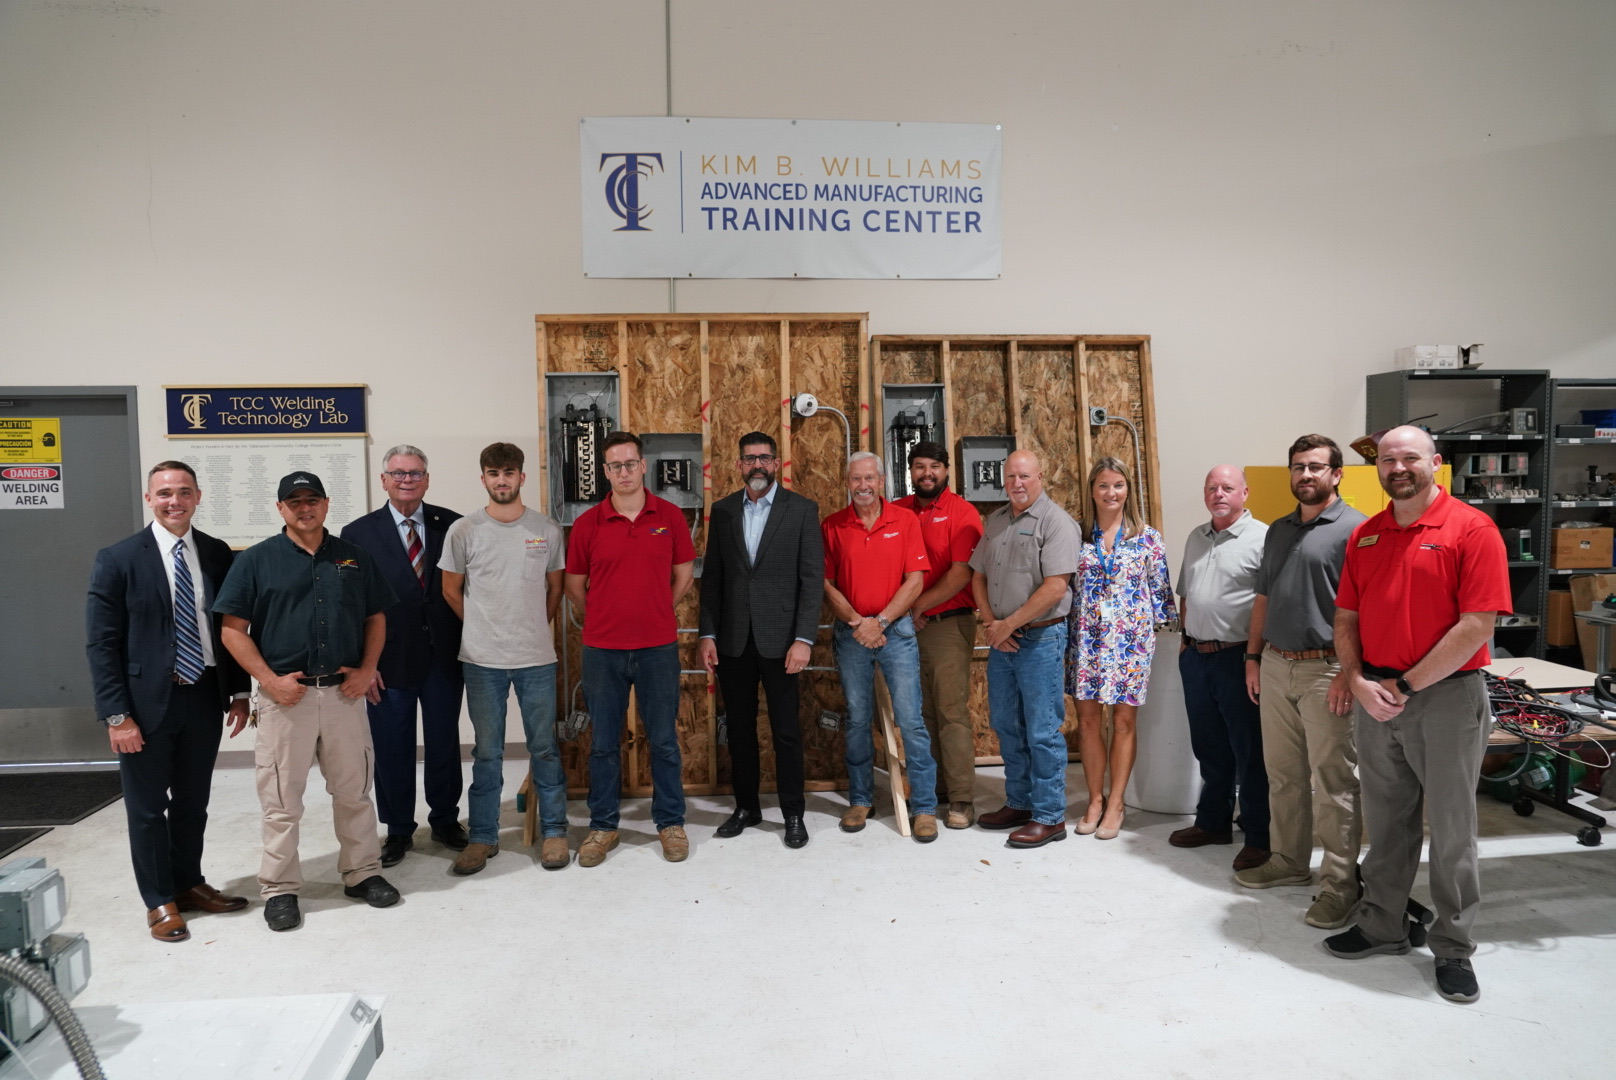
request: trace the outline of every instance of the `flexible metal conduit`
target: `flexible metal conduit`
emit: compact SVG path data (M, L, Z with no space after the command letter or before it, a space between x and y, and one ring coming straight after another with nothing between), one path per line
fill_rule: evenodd
M104 1075L93 1047L79 1020L66 999L41 969L15 957L0 955L0 977L15 984L38 999L45 1007L51 1019L61 1031L80 1075L85 1080L104 1080Z

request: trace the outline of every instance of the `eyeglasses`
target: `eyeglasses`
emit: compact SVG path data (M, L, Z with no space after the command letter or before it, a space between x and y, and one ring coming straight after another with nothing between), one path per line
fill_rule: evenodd
M773 463L778 460L776 456L772 454L755 454L753 455L742 455L739 460L742 464L750 466L759 465L767 465Z
M607 472L614 474L626 474L642 463L641 459L632 459L632 460L621 462L609 462L605 463L604 467Z
M1332 471L1332 466L1326 463L1318 463L1304 463L1292 464L1288 470L1294 475L1322 475Z
M422 470L391 470L383 474L396 481L400 482L407 481L418 481L426 477L427 473Z

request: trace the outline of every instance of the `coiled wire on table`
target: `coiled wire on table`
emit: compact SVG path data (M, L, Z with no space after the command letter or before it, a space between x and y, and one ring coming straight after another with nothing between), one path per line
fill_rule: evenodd
M1531 763L1533 748L1540 748L1558 756L1573 758L1560 747L1565 741L1581 734L1585 727L1584 719L1574 711L1552 701L1520 680L1498 677L1487 671L1484 675L1491 713L1499 729L1517 737L1528 746L1528 751L1511 773L1490 775L1489 780L1508 781L1524 773ZM1596 741L1587 740L1582 747L1598 746L1606 755L1606 763L1594 767L1609 767L1612 761L1609 751Z

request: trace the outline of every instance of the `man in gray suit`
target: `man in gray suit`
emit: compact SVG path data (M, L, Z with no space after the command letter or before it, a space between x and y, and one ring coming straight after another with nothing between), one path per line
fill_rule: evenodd
M727 839L762 821L759 797L759 753L756 728L759 684L763 685L773 737L778 791L788 847L801 848L809 841L803 818L805 808L803 747L799 719L797 675L807 666L820 617L824 576L822 544L817 503L788 491L776 480L780 464L774 438L754 431L740 438L738 465L744 488L712 504L700 589L700 657L709 674L715 674L724 699L736 810L717 830L716 836Z

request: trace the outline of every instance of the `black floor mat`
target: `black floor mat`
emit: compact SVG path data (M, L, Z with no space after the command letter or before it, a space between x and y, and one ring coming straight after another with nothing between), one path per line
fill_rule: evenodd
M4 859L23 846L52 830L47 827L39 828L0 828L0 859Z
M122 794L120 776L117 771L18 773L0 770L0 828L49 826L73 824L120 798Z

